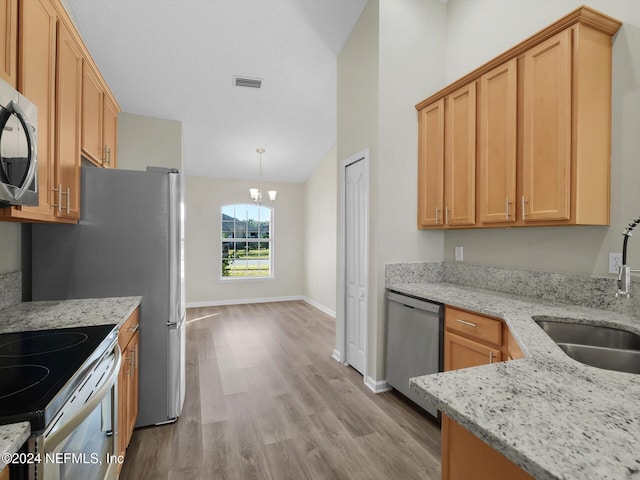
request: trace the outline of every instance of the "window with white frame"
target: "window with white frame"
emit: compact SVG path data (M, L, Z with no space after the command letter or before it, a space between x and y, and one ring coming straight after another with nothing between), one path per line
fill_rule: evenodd
M236 204L221 207L221 246L222 250L221 263L221 278L240 278L273 277L273 257L272 244L273 212L271 208L254 204Z

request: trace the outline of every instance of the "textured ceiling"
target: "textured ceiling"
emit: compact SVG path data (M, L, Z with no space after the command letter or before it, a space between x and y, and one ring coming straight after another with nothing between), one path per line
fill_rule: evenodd
M185 170L187 174L229 178L256 179L258 167L257 147L264 147L263 164L264 179L272 181L304 182L336 140L336 72L337 58L367 0L69 0L80 33L124 112L181 121L183 125ZM234 74L263 79L262 90L233 87Z

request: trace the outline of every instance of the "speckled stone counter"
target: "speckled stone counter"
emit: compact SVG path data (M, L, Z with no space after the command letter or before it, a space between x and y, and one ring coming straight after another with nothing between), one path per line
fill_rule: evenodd
M17 452L30 436L30 426L29 422L21 422L15 424L0 426L0 472L7 465L3 453L13 453Z
M121 326L141 303L142 297L117 297L115 298L85 299L18 303L0 310L0 333L41 330L46 329L111 324ZM0 453L15 453L29 437L31 432L28 421L20 423L0 426ZM5 467L0 459L0 470Z
M141 297L116 297L112 298L82 299L48 301L28 302L13 305L0 311L0 333L5 333L29 330L36 330L107 324L122 324L141 303Z
M594 323L620 327L640 334L640 319L621 313L557 303L446 283L400 283L386 285L391 290L504 319L526 355L524 359L419 377L411 379L411 388L430 401L438 408L538 479L598 479L640 479L640 376L590 367L568 357L537 325L531 317L539 315L563 317L579 323Z

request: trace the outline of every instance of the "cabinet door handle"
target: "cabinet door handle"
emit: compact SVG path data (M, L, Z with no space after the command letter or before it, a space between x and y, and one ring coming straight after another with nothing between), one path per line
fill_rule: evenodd
M58 188L52 188L52 192L57 192L58 201L57 205L54 200L54 202L52 202L52 205L55 209L57 207L60 212L61 210L61 197L62 193L61 184L58 184Z
M522 215L523 221L526 217L525 204L528 203L525 199L525 198L524 194L521 199L522 207Z
M107 165L110 166L111 166L111 152L110 147L107 147Z
M506 197L506 220L509 220L510 216L510 206L511 202L509 202L509 197Z
M456 319L456 321L462 324L472 327L477 327L477 324L467 321L460 319Z
M66 195L67 199L66 206L66 213L70 213L70 187L67 187L66 192L62 192L61 190L61 186L58 187L60 188L59 195L59 208L60 212L62 210L61 199L62 195Z
M439 213L440 209L441 208L437 207L435 209L435 224L438 225L439 223Z
M132 333L136 332L139 328L140 324L135 324L137 325L132 326L127 329L127 331Z
M494 355L493 351L490 351L489 354L489 364L492 364L494 359Z

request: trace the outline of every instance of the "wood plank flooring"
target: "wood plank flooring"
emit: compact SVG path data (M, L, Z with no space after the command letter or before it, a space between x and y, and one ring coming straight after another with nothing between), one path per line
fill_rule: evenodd
M440 479L440 431L423 412L396 392L375 395L364 386L362 376L352 368L343 366L330 357L335 343L335 321L304 302L272 303L190 309L187 314L186 400L182 416L174 424L139 429L134 432L120 477L124 480L285 479L353 479L357 480L392 479Z

